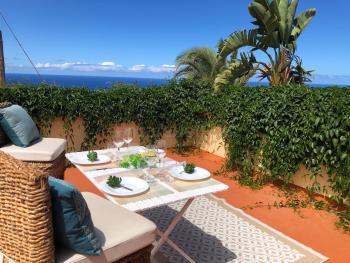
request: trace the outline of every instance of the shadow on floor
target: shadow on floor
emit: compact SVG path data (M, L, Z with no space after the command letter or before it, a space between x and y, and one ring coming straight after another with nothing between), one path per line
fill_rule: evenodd
M169 237L173 241L191 257L196 263L222 263L231 262L238 257L233 252L226 248L222 242L213 235L207 233L183 217ZM177 215L177 211L168 206L162 206L142 212L144 216L156 223L159 229L164 232L166 228L171 222L171 220ZM163 255L167 258L170 263L187 262L184 258L168 245L164 245L160 250ZM203 220L207 220L204 217Z

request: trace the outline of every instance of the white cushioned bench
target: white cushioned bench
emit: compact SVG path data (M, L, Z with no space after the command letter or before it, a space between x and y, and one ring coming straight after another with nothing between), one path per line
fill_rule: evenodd
M122 258L148 246L156 239L156 225L149 220L137 214L96 195L91 193L82 193L88 205L96 231L97 236L102 241L103 254L100 256L92 256L88 257L78 254L73 251L67 249L56 247L56 263L98 263L115 262Z

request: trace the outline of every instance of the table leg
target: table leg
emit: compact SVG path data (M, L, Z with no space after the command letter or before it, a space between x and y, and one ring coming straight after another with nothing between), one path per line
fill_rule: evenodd
M167 238L166 243L174 249L181 255L186 259L187 259L188 262L193 263L197 263L189 257L182 249L171 240ZM158 230L157 231L158 235L162 237L165 234ZM156 242L153 244L155 245L158 243Z
M158 230L157 231L161 238L160 238L158 242L156 242L152 251L151 254L153 256L158 252L161 246L165 243L167 243L176 250L191 263L195 263L186 253L173 242L168 238L170 234L174 229L178 223L181 219L183 215L191 204L195 198L191 198L187 200L185 204L178 213L172 221L164 233Z

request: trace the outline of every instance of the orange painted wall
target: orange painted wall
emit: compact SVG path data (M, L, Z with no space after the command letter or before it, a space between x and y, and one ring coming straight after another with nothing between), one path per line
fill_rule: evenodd
M85 137L84 124L83 120L79 119L72 123L73 136L72 139L66 137L64 129L64 123L61 118L56 118L53 122L50 131L46 132L45 136L55 138L63 138L67 139L69 151L79 151L82 143ZM140 135L138 126L132 123L126 124L117 125L112 129L117 130L123 130L127 128L132 128L134 133L134 139L132 144L139 145L140 143ZM162 139L166 141L166 147L174 147L176 143L175 135L168 131L163 135ZM107 143L98 143L97 146L96 148L99 149L107 147L108 144L112 144L113 138L107 138ZM97 138L98 142L102 139L99 135Z

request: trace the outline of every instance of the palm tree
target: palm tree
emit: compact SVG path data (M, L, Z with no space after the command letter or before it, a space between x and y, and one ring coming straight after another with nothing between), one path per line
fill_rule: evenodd
M216 76L214 83L214 87L215 91L217 91L228 84L231 84L235 86L244 86L253 75L255 75L257 69L253 64L256 63L256 59L252 53L248 55L243 52L240 55L240 59L237 58L237 54L232 54L232 55L229 61L219 61L220 65L224 64L221 69Z
M256 20L251 23L257 26L260 41L265 45L272 48L277 49L281 46L290 50L294 51L297 47L296 43L298 38L316 14L316 9L312 8L307 10L296 16L296 11L298 6L299 0L254 0L249 6L248 8L251 15Z
M256 63L261 66L257 70L259 73L260 80L267 79L272 87L273 86L283 84L290 84L293 80L293 72L291 67L294 57L289 50L282 47L281 46L274 58L272 56L268 56L269 58L269 63L259 62ZM267 56L269 54L266 52Z
M230 61L219 61L217 54L211 48L192 48L179 55L176 59L176 67L175 78L183 77L196 80L204 80L209 82L214 85L215 90L230 83L234 85L244 85L255 72L252 71L252 63L255 62L255 57L247 56L242 53L240 59L237 58L237 54L231 54L231 58ZM219 51L222 44L220 40L218 46Z
M191 79L198 80L205 80L213 83L215 79L216 75L218 71L218 61L216 52L209 48L192 48L188 50L177 56L176 61L176 69L175 78L184 77Z
M224 42L219 53L219 61L225 61L232 54L236 54L241 47L252 47L251 53L260 50L268 57L269 63L260 62L256 63L261 66L257 70L265 77L269 80L271 85L287 84L293 80L290 75L293 59L288 59L294 56L297 46L297 40L301 34L316 14L316 10L312 8L307 10L296 16L296 11L299 0L254 0L249 6L249 11L255 21L251 23L257 27L250 30L244 30L232 33ZM274 52L274 57L269 53L270 49Z
M311 70L305 70L302 65L302 59L300 59L297 55L295 58L295 64L292 69L293 83L298 84L305 84L305 82L311 82L311 78L313 71Z
M303 74L307 77L302 80L306 81L311 72L299 67L295 55L298 38L316 14L316 10L312 8L307 10L296 16L296 12L299 0L254 0L249 6L249 12L255 20L252 24L255 25L255 29L238 31L233 33L226 39L219 41L217 55L211 48L193 48L186 51L177 57L176 61L177 71L175 74L175 78L179 77L206 80L213 84L216 90L228 84L243 85L258 71L262 79L267 78L271 85L276 85L294 83L300 83L302 79L294 76L297 74ZM254 55L258 50L267 56L269 62L257 61ZM249 54L241 52L238 59L239 50L244 47L251 47ZM273 55L269 54L273 50ZM291 63L295 62L296 66Z

